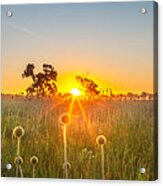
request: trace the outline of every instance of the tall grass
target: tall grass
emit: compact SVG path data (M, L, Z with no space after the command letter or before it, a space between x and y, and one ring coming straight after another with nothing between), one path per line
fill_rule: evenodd
M107 140L105 147L105 154L104 175L105 179L154 180L154 154L153 150L154 143L153 138L154 120L153 116L154 110L152 101L129 101L125 102L115 101L81 101L81 104L85 113L87 120L85 118L76 103L74 105L74 109L72 113L71 123L66 127L67 137L67 158L71 164L71 169L69 169L69 178L101 179L101 151L96 142L96 138L99 133L103 133ZM41 177L64 178L63 165L64 160L63 157L64 152L63 145L63 130L59 121L59 117L68 110L69 101L63 103L57 106L54 106L57 104L55 100L38 100L34 99L30 101L25 101L21 98L13 99L2 97L2 176L15 176L14 158L16 153L17 141L12 138L12 132L15 127L19 125L23 127L25 131L25 134L21 140L21 155L24 161L23 164L23 177L31 177L31 167L29 160L33 154L38 157L39 161L37 165L37 171L33 173L35 177ZM6 163L13 163L13 168L9 171L6 170ZM143 166L146 170L146 173L141 175L140 170ZM87 148L86 152L82 151Z

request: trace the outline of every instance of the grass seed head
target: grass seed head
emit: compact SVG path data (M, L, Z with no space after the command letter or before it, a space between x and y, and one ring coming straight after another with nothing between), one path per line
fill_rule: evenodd
M66 125L70 124L71 122L71 117L69 113L64 113L60 116L59 120L61 124Z
M99 135L98 137L97 135L96 142L99 146L100 145L106 144L107 141L105 136L103 135Z
M20 156L16 156L14 160L14 163L20 165L24 164L23 163L23 158Z
M72 167L70 162L64 162L63 165L63 169L65 169L67 165L67 168L68 170L72 168L70 167Z
M88 150L87 148L83 148L82 151L83 154L85 154L89 151Z
M37 165L39 161L37 156L32 156L30 159L30 164L33 165Z
M13 136L16 138L22 138L23 137L25 132L23 128L20 126L18 126L14 128L13 132Z

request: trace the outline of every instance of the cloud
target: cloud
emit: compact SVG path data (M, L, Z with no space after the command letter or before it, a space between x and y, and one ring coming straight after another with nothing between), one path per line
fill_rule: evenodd
M14 24L16 23L6 22L5 24L10 27L19 31L23 32L23 33L32 37L34 37L40 39L46 39L44 38L37 33L36 33L31 30L20 25Z

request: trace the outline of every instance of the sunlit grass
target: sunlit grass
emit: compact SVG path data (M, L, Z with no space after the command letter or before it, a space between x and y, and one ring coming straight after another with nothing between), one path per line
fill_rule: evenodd
M86 101L76 97L72 103L73 98L62 101L58 100L51 101L47 99L43 100L34 99L30 101L25 101L21 98L11 99L2 97L2 176L15 176L16 168L14 161L15 156L17 152L17 141L12 136L13 129L17 126L22 126L25 131L23 138L21 140L21 156L24 160L21 166L24 177L43 177L64 178L63 165L64 160L63 135L63 129L59 121L59 117L66 112L72 115L71 122L66 128L67 136L67 158L69 172L68 177L73 178L101 179L101 172L106 179L131 179L150 180L154 179L153 128L153 114L154 110L152 101L140 101L136 102L130 101L126 102L116 101ZM96 138L101 133L108 139L105 145L104 168L101 164L101 149L96 143ZM36 172L29 161L34 154L39 159ZM10 163L14 166L9 173L6 169L6 163ZM146 173L142 175L139 171L141 167L146 168ZM72 117L74 115L79 117ZM71 103L72 105L70 110Z

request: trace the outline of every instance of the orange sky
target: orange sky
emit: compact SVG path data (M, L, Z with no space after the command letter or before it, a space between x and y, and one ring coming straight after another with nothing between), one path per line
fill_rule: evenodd
M143 72L138 74L140 74L139 78L137 78L137 73L127 72L129 71L125 70L116 69L113 64L111 68L112 69L108 69L100 66L100 59L99 62L99 67L98 65L93 68L91 68L91 64L98 59L92 59L89 64L88 62L87 68L83 67L82 62L79 63L71 62L72 59L68 60L63 58L62 60L65 61L69 62L69 65L60 65L56 63L56 65L55 65L50 58L49 62L55 66L58 72L57 85L59 91L62 92L68 92L73 88L77 87L81 88L80 87L79 83L75 80L75 76L78 75L83 75L94 80L99 86L99 90L100 89L112 88L113 92L116 93L125 93L131 91L137 93L139 93L143 91L152 92L152 72L148 71L146 73L147 73L151 74L150 79L143 74L146 72L142 71ZM25 63L21 65L23 66L19 66L19 69L15 69L15 73L13 73L14 69L14 67L8 69L7 73L3 73L2 90L5 93L18 93L25 90L28 85L32 82L30 78L25 78L24 80L21 76L21 72L24 70L27 63ZM40 71L41 69L41 64L39 64L39 61L31 61L35 64L36 68L36 72ZM11 71L12 77L12 79L9 75ZM85 59L81 59L81 61L83 60L87 60ZM78 65L80 66L78 69ZM19 73L16 72L19 71Z

